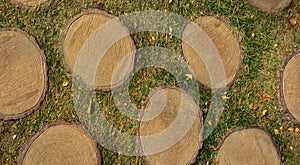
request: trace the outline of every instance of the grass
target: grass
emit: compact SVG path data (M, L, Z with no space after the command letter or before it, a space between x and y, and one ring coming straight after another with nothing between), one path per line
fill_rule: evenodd
M215 0L175 0L171 2L159 0L144 1L136 0L122 0L98 1L94 0L62 1L56 0L38 7L26 9L14 6L5 0L0 0L0 27L17 27L34 36L46 55L48 68L49 88L42 106L30 116L14 121L0 121L0 164L15 164L18 151L25 141L38 131L44 124L58 120L78 122L78 117L74 108L71 89L72 83L71 76L62 65L62 33L67 23L74 15L87 8L97 8L118 16L128 12L148 10L157 10L173 12L186 18L193 20L202 15L213 14L222 17L227 20L236 34L240 37L243 54L243 72L241 76L227 92L229 98L226 102L225 110L211 136L204 141L204 145L198 155L196 164L213 164L215 153L214 149L223 138L228 130L241 126L258 125L271 133L279 148L284 164L297 164L300 160L300 133L288 131L288 128L296 128L289 121L286 115L282 115L278 97L279 73L284 61L294 49L300 46L300 26L299 22L294 26L289 25L289 19L293 16L300 20L300 2L294 0L289 8L280 14L269 14L263 13L248 5L246 1L236 0L219 1ZM160 85L178 85L173 76L162 69L149 67L136 72L130 82L130 94L132 102L139 106L145 100L151 89ZM120 113L113 103L112 94L108 92L97 92L98 105L102 108L102 112L115 127L130 134L135 134L135 122ZM171 50L181 55L180 41L176 38L160 33L144 32L131 35L138 49L147 46L160 46ZM141 157L131 157L112 152L100 146L104 164L144 164ZM210 99L210 92L199 89L200 96L199 103L205 117ZM268 110L266 116L262 115L262 110ZM66 81L70 83L65 88L62 84ZM278 135L274 134L274 129L280 130ZM157 40L150 40L153 35ZM272 99L262 99L268 96ZM13 135L18 136L13 139Z

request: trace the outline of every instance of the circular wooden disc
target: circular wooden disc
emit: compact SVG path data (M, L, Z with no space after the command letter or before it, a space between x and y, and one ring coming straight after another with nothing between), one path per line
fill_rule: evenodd
M241 128L229 133L219 147L218 153L216 157L216 163L220 165L226 164L260 164L281 165L281 157L277 147L275 143L270 134L259 128L253 127L249 127L247 128Z
M143 113L141 116L141 120L138 126L138 130L140 150L144 156L144 160L149 164L190 164L194 162L200 148L202 148L202 115L199 107L195 102L192 97L185 92L175 87L162 87L151 93L143 109ZM157 136L150 139L143 139L143 137L151 136L156 134ZM160 150L159 148L164 145L168 145ZM165 144L169 141L171 145ZM187 131L184 133L179 131Z
M100 164L100 154L95 142L89 134L83 129L81 125L75 124L66 123L62 121L57 122L45 125L39 132L29 139L21 149L18 158L18 164L30 165L35 164Z
M283 106L285 110L289 113L293 120L300 125L300 106L299 108L300 102L300 50L298 50L295 54L288 59L286 60L285 64L281 73L281 85L280 89L281 101Z
M95 81L94 85L96 89L103 90L109 90L113 87L117 86L129 78L130 73L132 72L135 58L133 53L136 49L133 41L129 35L128 29L120 23L118 24L121 26L117 26L113 28L121 28L128 32L128 36L120 40L107 50L104 56L99 63L96 73ZM64 53L64 59L66 66L70 72L73 72L76 60L81 49L83 45L86 41L91 35L96 30L101 26L115 17L106 13L106 12L93 9L83 11L83 12L75 16L67 28L63 45ZM112 82L114 70L122 60L123 59L122 65L122 70L119 74L117 79ZM124 59L127 55L132 55L132 57Z
M22 5L31 7L32 6L37 6L42 4L50 0L10 0L14 3L17 4L21 4Z
M194 21L207 35L212 41L219 54L224 67L226 81L225 83L225 87L223 86L225 80L217 80L212 86L208 70L207 70L206 66L200 57L193 48L183 41L182 40L182 44L183 54L189 66L193 72L195 77L204 88L212 89L213 88L227 88L231 86L234 82L234 80L238 77L241 70L241 63L242 59L240 46L238 41L231 32L231 31L225 23L219 19L213 16L204 16L198 18ZM183 34L183 38L190 36L192 31L184 30ZM209 71L212 73L213 71Z
M41 102L44 98L47 87L47 82L46 65L45 56L43 52L38 46L34 39L21 30L12 28L10 29L0 29L0 89L1 93L0 98L0 118L7 120L10 119L16 119L25 116L29 114L34 110L39 107Z
M256 7L260 10L264 12L274 13L283 11L285 8L289 6L292 0L248 0L249 4L250 4Z

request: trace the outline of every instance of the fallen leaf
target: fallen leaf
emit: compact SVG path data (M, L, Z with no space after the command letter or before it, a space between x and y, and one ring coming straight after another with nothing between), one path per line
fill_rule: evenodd
M169 27L169 31L171 35L173 31L172 27Z
M209 149L212 151L216 151L218 149L214 146L210 146Z
M263 117L264 116L267 114L268 110L263 110L262 113Z
M255 37L255 33L252 33L251 36L253 39Z
M173 1L174 0L169 0L169 4L171 4Z
M193 78L194 77L190 74L185 74L186 78L186 80L189 80Z
M206 165L209 165L210 163L209 159L206 163Z
M295 128L295 132L300 132L300 129L299 128Z
M276 135L280 134L279 133L279 130L278 129L274 129L275 136Z
M256 106L252 109L255 111L260 108L258 107L260 106Z
M293 132L294 130L294 128L288 128L288 131Z
M155 41L157 39L153 36L151 36L152 41Z
M209 120L208 123L211 127L212 125L212 121Z
M205 103L206 107L208 105L210 105L210 103L211 102L207 101Z
M295 26L297 22L297 18L295 17L291 17L289 20L289 21L291 25L291 26Z
M263 96L265 95L261 94L261 99L260 97L259 103L266 101L273 99L272 98L268 96Z
M12 137L13 139L17 139L15 138L18 136L14 135Z
M62 85L63 87L67 87L69 83L68 81L64 81Z
M224 100L229 100L231 98L225 95L223 95L222 98Z
M88 114L92 114L90 113L92 112L94 107L92 97L90 97L89 104L87 111Z

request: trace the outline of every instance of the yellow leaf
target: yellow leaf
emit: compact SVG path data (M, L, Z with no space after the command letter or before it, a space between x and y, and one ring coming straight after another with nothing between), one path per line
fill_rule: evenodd
M92 97L90 97L89 104L87 111L88 115L89 113L90 115L93 110L93 102Z
M211 127L212 125L212 121L209 120L208 123Z
M208 160L206 164L207 165L209 165L210 161Z
M251 35L253 39L255 37L255 33L253 33Z
M279 45L275 43L273 47L274 48L275 48Z
M191 74L185 74L186 76L186 80L189 80L193 78Z
M173 31L172 27L169 27L169 28L170 33L174 32Z
M173 1L174 0L169 0L169 4L171 4Z
M68 81L64 81L62 85L64 87L68 86L69 82Z
M279 130L278 129L274 129L275 136L276 135L280 134L279 133Z
M268 110L263 110L262 113L263 117L264 116L267 114Z
M224 100L229 100L231 98L225 95L223 95L222 98Z
M288 131L293 132L295 130L292 128L288 128Z
M152 41L155 41L157 39L153 36L151 37Z
M295 132L300 132L300 130L297 126L297 128L295 128Z

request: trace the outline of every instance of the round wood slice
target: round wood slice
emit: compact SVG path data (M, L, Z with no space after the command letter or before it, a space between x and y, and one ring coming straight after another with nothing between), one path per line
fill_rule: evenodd
M218 152L216 158L216 164L222 165L235 164L248 164L252 165L256 164L277 165L281 165L281 157L277 147L273 139L270 134L263 130L257 127L250 127L246 128L240 128L229 133L226 137L224 141L220 144Z
M185 92L175 87L163 87L156 90L150 94L146 103L143 109L143 113L141 116L141 120L138 125L139 145L140 152L144 155L144 159L147 164L190 164L194 162L200 148L202 148L202 114L199 107L195 102L192 97ZM156 134L156 138L148 139L148 140L141 137L151 136ZM160 134L163 132L169 130L164 134ZM184 133L180 133L180 131L187 131ZM166 144L168 142L173 145Z
M286 60L283 68L281 72L281 83L280 90L281 102L285 110L290 116L294 122L300 125L300 73L300 49L294 53L291 57Z
M119 26L113 28L122 28L128 32L128 36L120 40L107 50L104 56L99 63L96 73L95 81L94 85L96 89L101 90L109 90L114 87L117 86L129 78L129 76L133 69L134 62L135 56L133 53L136 49L133 41L129 35L128 29L120 23ZM71 21L67 28L63 45L64 57L64 62L67 68L71 72L73 72L76 60L80 51L82 47L86 41L91 35L94 32L101 26L107 22L116 17L110 15L103 11L93 9L89 9L75 16ZM112 82L112 78L113 72L116 68L123 58L128 57L128 55L133 55L129 58L126 58L123 63L122 70L119 74L117 79ZM92 49L96 47L91 47Z
M0 118L5 120L21 118L29 114L40 106L41 102L44 98L47 87L47 76L46 59L44 53L39 47L34 38L28 35L19 29L11 28L0 29L0 89L1 93L0 98Z
M195 77L203 87L207 89L218 88L218 89L225 88L229 88L234 82L240 74L241 68L242 55L239 42L232 33L228 25L221 20L213 16L204 16L198 18L194 21L207 35L213 43L219 54L224 67L226 81L221 79L215 80L214 84L211 84L212 79L210 79L208 70L206 66L203 61L193 48L189 45L186 42L182 41L183 54L190 68L193 72ZM183 38L187 38L187 36L193 35L191 31L186 28L183 33ZM210 72L214 72L212 69ZM205 45L205 43L201 46Z
M50 0L10 0L13 2L11 3L19 4L25 6L29 6L29 7L33 6L37 6L42 4Z
M273 13L281 12L282 11L289 6L292 0L248 0L249 4L256 7L260 10L264 12Z
M81 125L76 124L66 123L62 121L57 122L45 125L39 132L29 139L21 149L19 153L18 160L18 164L26 165L39 164L92 164L101 164L99 151L95 142L89 134L85 131Z

